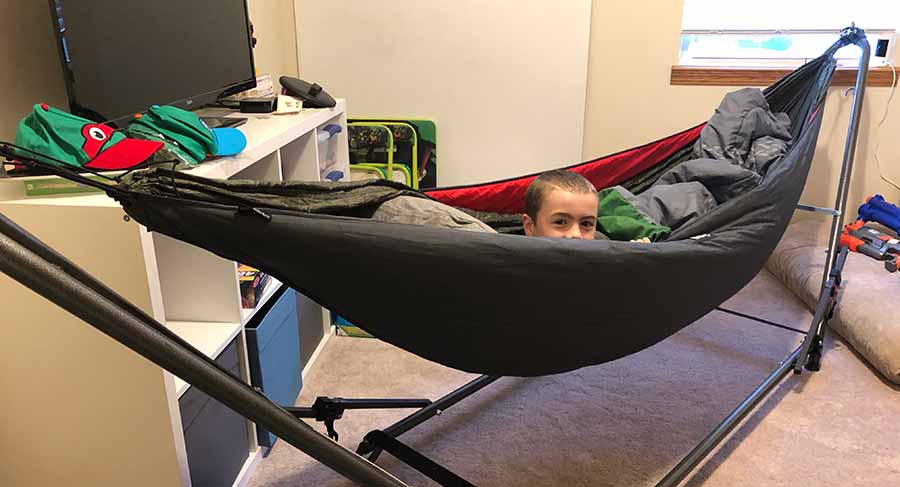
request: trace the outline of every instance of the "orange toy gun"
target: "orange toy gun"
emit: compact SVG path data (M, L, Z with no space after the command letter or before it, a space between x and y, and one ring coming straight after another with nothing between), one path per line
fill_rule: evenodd
M880 261L884 261L886 270L895 273L898 269L898 256L900 256L900 239L884 233L866 225L864 221L859 220L844 226L840 239L840 244L847 247L851 251L859 253Z

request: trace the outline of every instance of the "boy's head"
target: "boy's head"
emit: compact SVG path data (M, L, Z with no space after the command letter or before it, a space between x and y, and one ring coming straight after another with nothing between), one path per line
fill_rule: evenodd
M528 187L525 198L525 212L522 216L523 224L526 235L586 239L593 239L596 227L598 204L597 191L589 181L579 174L563 170L553 170L540 175Z

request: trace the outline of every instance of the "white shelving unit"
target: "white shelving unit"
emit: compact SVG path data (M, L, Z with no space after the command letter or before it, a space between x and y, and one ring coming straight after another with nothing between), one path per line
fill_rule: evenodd
M177 322L171 321L166 324L168 328L187 341L210 358L217 357L234 338L241 334L242 327L240 323ZM173 375L175 394L180 398L190 387L188 383Z
M243 379L249 381L244 326L282 284L272 277L255 309L242 309L235 263L188 244L146 230L134 221L127 221L119 205L104 194L55 197L25 198L23 179L0 180L0 211L103 281L212 359L237 337ZM40 466L62 472L103 472L112 460L91 453L90 445L106 442L117 433L116 421L146 421L146 428L137 428L115 452L131 463L127 476L103 478L102 485L191 485L178 401L191 386L156 367L157 374L148 373L146 361L107 338L92 336L87 345L72 349L70 335L83 336L88 326L42 299L3 325L23 328L20 339L46 353L110 357L109 373L118 377L127 372L138 382L129 384L130 396L120 397L114 392L101 398L91 393L68 395L65 407L84 410L86 415L97 414L96 418L84 418L85 429L77 431L84 453L69 454L63 462ZM238 128L247 136L248 146L238 155L204 163L185 172L209 178L273 181L318 181L326 163L349 176L345 102L339 99L336 108L304 111L296 115L234 114L250 119ZM18 309L34 294L6 277L0 283L0 302L8 309ZM260 457L254 426L248 422L248 457L235 485L245 483ZM35 401L35 407L25 414L51 422L59 408L51 401ZM41 435L53 435L53 428L48 425L45 431L33 431L34 446L24 437L23 451L36 451L47 446ZM82 371L76 370L51 370L41 371L49 377L66 376L90 389ZM328 124L341 125L341 132L321 144L316 135ZM155 405L140 418L132 417L133 401ZM325 313L319 307L325 339L332 333ZM37 472L34 485L46 484ZM209 110L204 115L224 115L217 110ZM6 360L29 360L27 354ZM170 432L160 440L160 427ZM90 381L108 381L94 375ZM55 336L48 330L65 330ZM0 398L0 409L4 409L5 399ZM97 408L98 401L104 401L104 408Z

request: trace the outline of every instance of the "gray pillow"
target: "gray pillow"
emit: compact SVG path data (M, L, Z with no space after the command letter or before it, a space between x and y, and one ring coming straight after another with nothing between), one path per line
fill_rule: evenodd
M856 253L850 253L842 272L843 283L841 297L830 324L831 328L845 338L847 342L891 382L900 384L900 302L900 277L895 273L887 273L882 263ZM827 235L830 228L830 220L822 218L800 220L790 225L786 233L766 264L767 268L813 310L818 299L827 246Z
M494 229L472 216L445 204L429 199L412 196L398 196L383 203L376 209L371 218L376 220L396 223L415 224L443 228L480 232L497 233Z

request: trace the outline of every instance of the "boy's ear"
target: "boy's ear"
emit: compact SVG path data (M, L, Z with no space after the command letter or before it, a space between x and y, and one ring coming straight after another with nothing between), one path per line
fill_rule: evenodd
M527 214L522 214L522 220L524 231L526 236L534 236L534 222L531 217Z

